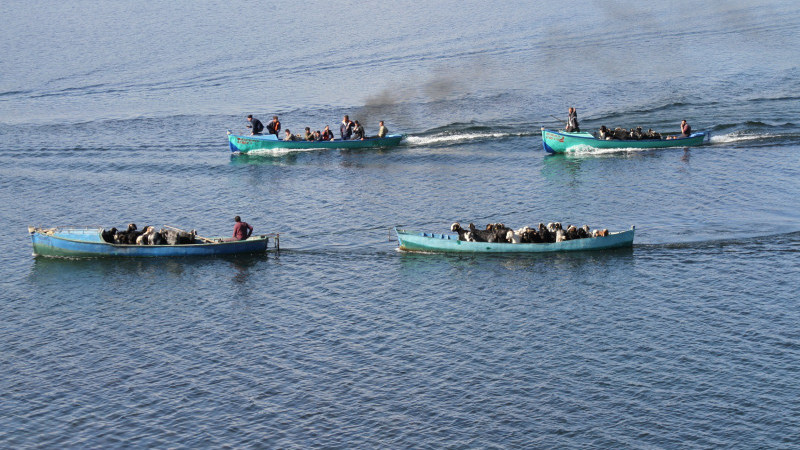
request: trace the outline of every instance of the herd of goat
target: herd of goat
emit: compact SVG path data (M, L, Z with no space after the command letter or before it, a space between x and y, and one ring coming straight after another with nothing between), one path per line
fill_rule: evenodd
M597 134L597 137L602 140L661 140L663 135L650 129L645 132L640 126L634 129L626 130L623 128L618 127L612 130L613 129L606 128L603 124Z
M565 230L559 222L544 224L540 222L537 228L525 227L515 230L507 227L501 223L490 223L482 230L476 228L471 222L466 230L457 222L452 224L451 231L458 232L458 240L473 242L506 243L552 243L578 239L609 236L608 229L599 229L591 230L587 224L579 228L569 224ZM187 232L176 229L162 229L157 231L153 226L147 226L138 231L136 224L131 223L124 232L113 228L101 232L102 239L106 242L116 244L139 245L171 245L194 244L197 238L196 231Z
M546 224L540 223L537 228L525 227L515 230L507 227L501 223L489 223L484 230L478 230L472 222L466 230L457 222L452 224L451 231L458 232L458 240L473 242L508 243L551 243L584 238L608 236L609 232L607 229L599 230L600 229L591 230L587 224L580 228L570 225L565 230L559 222Z
M103 230L101 234L102 238L105 242L116 244L139 245L169 245L194 244L196 237L196 231L187 232L175 229L162 229L158 231L152 226L146 226L142 230L138 230L136 224L130 223L125 231L120 231L115 228L107 230Z

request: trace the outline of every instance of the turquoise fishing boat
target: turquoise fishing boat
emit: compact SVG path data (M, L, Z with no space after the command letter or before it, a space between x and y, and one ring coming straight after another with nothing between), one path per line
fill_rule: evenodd
M274 134L250 136L234 135L229 130L228 135L230 149L232 153L246 154L253 151L297 151L317 149L355 149L381 147L393 147L398 145L403 138L403 134L390 134L383 138L374 137L361 140L343 140L337 139L330 141L307 141L303 140L289 141L279 140Z
M458 240L458 235L414 232L395 228L400 250L415 252L448 252L471 253L536 253L586 251L612 249L632 246L634 238L635 227L633 225L630 230L612 233L604 237L584 238L552 243L495 243L462 241Z
M279 249L279 238L278 234L252 236L245 240L237 241L224 241L220 238L197 238L198 242L194 244L166 245L133 245L108 243L101 238L102 228L78 227L41 228L29 226L28 230L32 241L34 256L79 258L88 257L161 257L194 256L229 255L266 252L270 237L274 238L274 248Z
M578 150L582 148L597 149L650 149L676 147L698 146L704 143L710 133L704 131L693 133L687 137L680 137L673 139L614 140L605 140L597 138L594 134L586 132L575 133L550 130L542 128L542 137L544 150L549 153L561 153Z

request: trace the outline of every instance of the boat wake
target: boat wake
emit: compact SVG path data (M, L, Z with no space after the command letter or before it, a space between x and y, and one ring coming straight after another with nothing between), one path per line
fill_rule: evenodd
M405 139L408 146L439 146L454 145L469 142L478 142L488 140L495 140L513 137L518 137L534 135L530 133L494 132L457 132L450 131L446 132L442 132L426 136L409 136Z
M257 149L251 150L245 154L237 153L231 153L235 156L268 156L277 157L284 156L289 154L310 152L327 151L332 150L329 148L300 148L302 149L293 148L289 149L285 148L277 148L273 149Z
M615 154L622 153L632 153L655 150L652 148L610 148L600 149L585 145L578 145L570 148L562 154L569 155L589 155L587 154L596 155ZM657 150L664 150L662 149L654 149Z
M738 131L720 135L711 134L710 143L715 144L731 143L752 141L765 140L783 137L779 134L773 133L756 133L745 131Z

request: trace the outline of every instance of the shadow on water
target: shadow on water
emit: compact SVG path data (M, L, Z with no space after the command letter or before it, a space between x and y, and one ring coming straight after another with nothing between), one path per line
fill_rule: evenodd
M312 149L300 151L291 151L271 153L230 154L230 165L234 166L243 165L272 165L276 166L285 165L294 165L307 162L313 158L328 156L339 156L345 158L355 158L363 156L382 155L387 155L397 151L398 147L369 147L371 148L351 149Z
M467 254L449 253L429 253L399 252L401 256L401 271L411 275L446 269L467 269L494 267L510 270L535 270L544 268L566 273L591 270L599 266L614 265L632 266L635 254L634 247L597 251L518 254L501 254L471 253Z
M226 262L230 266L233 281L240 284L245 284L254 274L255 269L258 268L259 264L269 259L270 257L277 260L279 256L279 252L254 255L250 255L242 257L224 257L220 259Z
M258 165L272 165L276 166L287 165L294 165L298 163L301 153L295 152L290 153L273 155L269 154L232 154L230 158L230 165L233 166Z
M690 155L690 147L674 147L662 149L627 149L572 152L553 154L549 154L544 157L541 172L544 178L555 181L567 179L573 182L577 181L582 171L584 164L600 161L604 159L615 159L638 160L648 158L661 158L665 155L673 154L678 151L682 152L681 161L688 162Z
M166 282L177 281L208 271L215 274L224 273L223 278L229 278L238 283L246 282L258 266L278 257L278 252L269 252L256 254L192 257L156 258L59 258L35 257L29 278L34 283L45 283L68 284L74 282L88 282L119 278L140 279L157 278Z
M385 155L397 152L398 150L406 146L401 143L400 145L392 147L368 147L362 148L342 149L338 150L339 154L343 156L376 155Z
M690 158L690 149L689 147L685 147L684 149L683 147L683 154L681 158L681 161L687 163L689 162Z
M561 180L568 178L574 181L579 175L581 171L582 157L567 156L567 154L548 154L543 159L543 163L541 171L544 178L550 180Z
M713 251L742 252L756 252L766 254L771 252L786 253L800 253L800 231L793 229L782 232L753 236L736 236L720 238L706 237L698 240L649 244L636 244L637 248L642 251L661 250L673 251L686 249L701 253L705 253Z

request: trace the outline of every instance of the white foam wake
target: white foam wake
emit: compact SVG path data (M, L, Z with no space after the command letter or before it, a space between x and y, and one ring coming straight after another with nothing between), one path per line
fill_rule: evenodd
M776 134L769 134L765 133L751 134L739 131L721 135L712 134L710 138L710 142L715 144L722 143L727 143L749 141L767 139L773 138L777 136Z
M517 135L511 133L489 132L473 132L469 133L442 133L429 136L408 136L406 139L407 144L411 146L431 145L442 144L450 144L471 141L495 139L508 137Z
M586 145L578 145L569 148L565 154L577 155L586 154L598 155L619 153L622 152L637 152L654 150L651 148L631 148L627 147L611 148L606 148L600 149Z
M258 156L283 156L291 153L312 152L327 150L330 150L330 148L310 148L296 149L276 148L274 149L257 149L251 150L245 154L247 155Z

